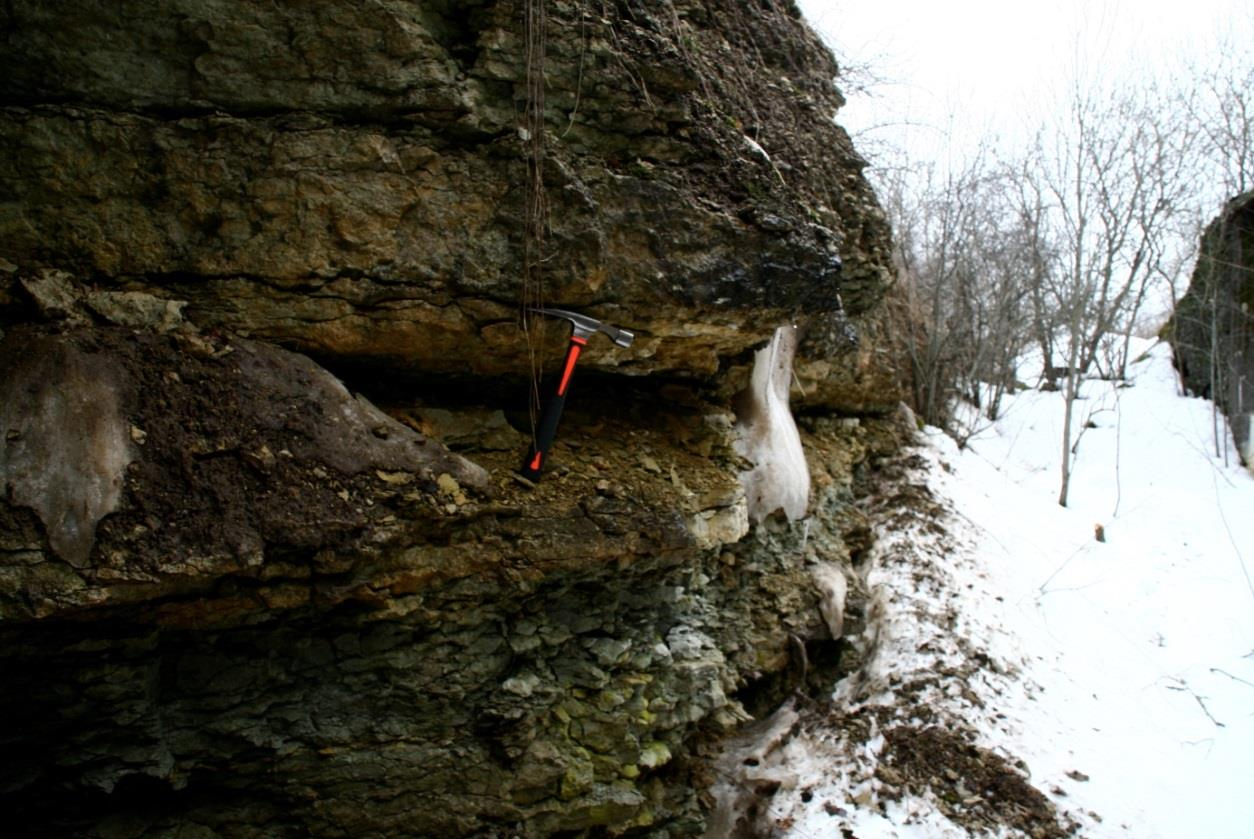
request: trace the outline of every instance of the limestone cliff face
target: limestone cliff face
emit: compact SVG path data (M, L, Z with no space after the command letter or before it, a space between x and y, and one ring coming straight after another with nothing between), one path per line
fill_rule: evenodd
M446 373L519 374L528 362L517 335L527 174L521 117L526 107L523 7L517 2L267 4L240 2L18 3L1 10L4 123L0 128L0 180L6 191L0 236L9 254L188 302L191 318L323 356L359 358ZM834 63L789 3L687 2L665 4L548 2L545 55L547 156L543 167L550 231L544 255L544 298L635 325L642 338L632 354L592 347L589 363L626 372L707 375L765 339L780 321L805 313L825 347L847 346L848 318L872 309L887 283L887 232L846 134L830 120L839 105Z
M1231 200L1220 215L1205 229L1189 290L1179 303L1168 327L1176 362L1186 386L1194 393L1214 399L1228 417L1238 450L1247 465L1254 469L1254 193L1246 193Z
M835 65L788 1L546 2L543 301L607 318L639 335L630 349L590 342L543 483L527 488L511 477L527 444L531 354L519 327L528 189L526 6L520 2L40 2L12 0L0 10L0 557L0 803L26 831L51 835L533 835L600 830L685 836L702 830L707 745L808 678L819 689L844 650L825 622L817 585L865 552L866 529L855 503L876 459L908 432L890 416L904 392L886 308L888 233L836 112ZM811 479L807 521L750 523L734 441L734 395L748 385L753 356L779 325L799 323L793 399ZM843 622L857 630L861 593L850 589Z

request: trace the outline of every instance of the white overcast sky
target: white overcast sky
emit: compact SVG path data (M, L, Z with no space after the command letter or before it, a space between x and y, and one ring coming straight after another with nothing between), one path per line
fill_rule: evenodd
M904 146L938 143L960 145L974 134L995 133L1012 140L1041 119L1052 89L1078 64L1116 76L1169 72L1185 53L1201 61L1216 60L1217 45L1224 32L1238 49L1254 49L1254 0L1036 0L797 0L806 18L839 54L858 64L869 60L890 83L880 86L874 98L854 97L836 119L856 135L865 131Z

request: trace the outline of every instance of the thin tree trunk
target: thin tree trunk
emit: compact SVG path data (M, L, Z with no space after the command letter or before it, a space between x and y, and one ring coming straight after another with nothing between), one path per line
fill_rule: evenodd
M1071 436L1076 388L1078 383L1075 371L1068 374L1065 391L1064 424L1062 433L1061 466L1061 484L1058 501L1059 506L1067 507L1072 465Z

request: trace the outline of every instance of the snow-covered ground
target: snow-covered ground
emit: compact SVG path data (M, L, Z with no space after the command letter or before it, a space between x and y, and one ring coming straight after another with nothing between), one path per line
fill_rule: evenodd
M1080 438L1068 508L1057 506L1062 399L1059 394L1029 390L1010 398L1002 419L961 450L939 432L930 432L901 467L898 498L867 510L879 540L861 571L870 597L865 633L852 641L864 658L860 670L839 683L832 708L786 707L755 737L729 752L724 770L759 792L758 829L792 837L958 837L990 831L1001 835L1216 838L1254 836L1254 558L1254 478L1229 455L1216 457L1210 402L1179 396L1167 346L1146 343L1125 387L1086 381L1078 407ZM1057 808L1058 825L1041 820L1049 801Z

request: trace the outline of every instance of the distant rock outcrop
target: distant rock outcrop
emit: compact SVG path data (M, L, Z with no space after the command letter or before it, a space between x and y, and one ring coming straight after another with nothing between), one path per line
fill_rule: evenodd
M1213 399L1229 419L1236 445L1246 465L1254 469L1254 280L1254 192L1248 192L1231 200L1204 232L1197 263L1188 292L1179 303L1171 321L1168 332L1185 386L1195 394Z
M888 229L846 133L834 123L836 66L789 0L676 0L667 3L501 0L257 3L244 0L11 0L0 5L0 506L0 807L14 835L380 836L694 835L705 828L710 744L806 683L821 692L861 624L862 592L839 584L867 547L868 527L856 504L878 461L909 432L892 417L906 389L883 298L891 286ZM527 444L531 364L558 357L521 334L530 175L527 13L544 9L545 107L543 298L634 330L631 349L590 341L542 484L528 487L513 477ZM776 402L798 409L789 445L797 475L784 506L807 520L750 522L732 398L750 385L755 352L789 323L799 324L792 367L772 382Z

